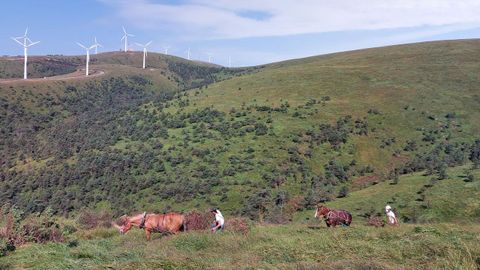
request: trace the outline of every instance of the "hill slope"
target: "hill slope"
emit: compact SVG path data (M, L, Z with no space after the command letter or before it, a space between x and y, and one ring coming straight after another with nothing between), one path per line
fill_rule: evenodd
M105 69L108 76L81 83L59 82L36 86L1 86L2 153L0 199L13 203L29 212L41 211L49 206L59 213L66 213L86 207L109 208L117 213L142 209L159 211L218 205L228 213L244 214L253 218L269 218L287 203L300 197L301 205L308 207L322 201L345 195L348 189L355 190L403 173L427 169L428 173L441 175L445 167L464 164L477 149L474 141L480 129L480 111L479 68L480 42L475 40L415 44L349 52L289 61L245 70L230 70L157 55L150 71L127 66L138 62L134 54L117 56L99 55L93 67ZM177 91L200 85L197 90Z
M153 235L153 239L147 243L141 230L133 229L125 235L120 235L115 229L98 228L89 230L81 229L67 235L66 243L32 244L18 249L0 260L0 268L9 269L25 268L44 269L84 269L123 268L128 267L138 269L244 269L248 268L279 269L478 269L480 255L479 226L474 224L431 223L427 224L406 224L402 222L400 226L379 228L365 226L365 220L358 216L362 210L383 208L385 200L396 198L395 205L400 216L408 216L417 208L418 216L429 215L433 212L444 212L437 216L445 219L435 221L464 220L462 216L478 208L478 198L480 191L480 181L464 182L461 174L466 167L447 170L452 179L439 181L429 188L424 202L408 200L419 196L416 192L427 182L429 177L420 175L402 176L394 194L390 194L391 188L388 183L382 183L353 193L329 205L351 209L354 214L352 227L329 229L320 220L305 220L305 214L312 218L313 211L299 214L298 221L287 225L255 224L247 235L236 232L227 226L225 232L214 234L199 231L170 236ZM56 219L59 224L66 222L69 226L79 226L77 222ZM474 170L475 177L480 177L480 170ZM424 204L428 206L420 208L414 205ZM455 200L461 196L466 200ZM227 222L232 216L226 215Z

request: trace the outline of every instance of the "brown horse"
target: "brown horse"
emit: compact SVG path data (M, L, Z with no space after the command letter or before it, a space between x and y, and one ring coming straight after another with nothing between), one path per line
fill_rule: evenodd
M351 224L352 220L352 215L348 212L344 210L336 210L330 209L325 206L321 205L320 205L316 207L315 218L319 218L323 215L327 227L333 226L334 227L337 225L343 225L348 226Z
M145 213L130 217L126 215L122 216L121 219L124 225L120 226L114 222L111 224L120 231L120 233L124 234L130 230L134 226L145 230L147 240L150 240L151 232L170 233L176 234L182 230L186 232L186 220L183 214L175 213L173 212L164 214L149 214Z

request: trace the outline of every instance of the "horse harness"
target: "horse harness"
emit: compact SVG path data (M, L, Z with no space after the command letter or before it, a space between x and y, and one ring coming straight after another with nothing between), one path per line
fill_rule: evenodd
M329 210L329 212L325 215L324 216L324 220L327 222L333 222L337 223L340 221L341 224L345 223L343 222L348 220L348 215L347 217L344 211Z
M164 229L165 227L165 215L161 215L162 219L162 221L157 223L156 227L153 228L153 231L160 232L168 231ZM145 227L146 217L148 215L144 215L142 218L139 228L142 229L146 228ZM163 231L162 229L163 227Z
M145 228L146 214L142 216L142 218L141 222L139 226L140 229L144 229Z

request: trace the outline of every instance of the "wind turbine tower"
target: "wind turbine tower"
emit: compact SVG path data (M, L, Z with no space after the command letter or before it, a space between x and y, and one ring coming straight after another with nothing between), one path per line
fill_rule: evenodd
M170 47L171 46L164 46L164 54L167 55L168 55L168 51Z
M187 52L186 50L187 54L187 60L190 60L191 52L190 48L188 48Z
M144 45L139 43L135 43L137 46L142 47L143 47L143 69L145 69L146 65L147 48L152 42L153 41L149 41L148 43Z
M99 53L98 52L98 47L104 47L99 43L98 42L96 36L94 39L95 44L94 42L95 50L95 54Z
M212 62L212 58L213 54L211 53L206 53L208 56L208 63L211 63Z
M95 44L89 47L87 47L83 45L82 44L77 42L78 45L86 50L86 76L89 76L89 65L90 57L90 53L89 53L91 49L93 49L97 47L97 45Z
M122 25L123 33L124 31L124 36L120 39L124 41L124 52L127 52L128 50L128 37L131 36L129 37L134 37L134 35L132 34L127 33L126 29Z
M41 41L33 42L27 37L28 32L28 28L27 27L24 36L16 37L14 38L12 37L13 40L19 44L24 47L24 77L25 81L27 79L27 75L28 49L29 47L39 43Z

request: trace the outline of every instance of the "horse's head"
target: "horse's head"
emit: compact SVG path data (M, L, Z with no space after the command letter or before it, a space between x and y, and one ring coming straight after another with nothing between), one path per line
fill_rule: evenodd
M133 225L131 221L129 216L125 215L124 215L119 218L121 225L121 226L114 222L111 223L113 227L117 228L121 234L124 234L130 230Z
M116 228L120 231L121 235L126 233L134 226L140 227L144 224L146 216L146 212L143 213L143 214L131 217L124 215L121 217L119 219L122 225L121 226L114 222L112 222L112 226Z
M315 212L315 218L320 218L321 216L325 216L330 210L326 207L322 205L318 205Z

